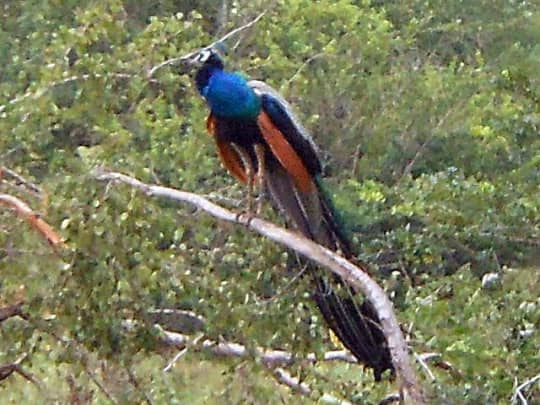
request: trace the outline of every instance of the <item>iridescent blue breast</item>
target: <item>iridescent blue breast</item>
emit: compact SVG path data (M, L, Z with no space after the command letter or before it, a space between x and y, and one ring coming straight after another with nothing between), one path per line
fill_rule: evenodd
M210 77L207 84L202 90L202 94L207 101L213 114L219 117L245 119L255 119L259 114L261 107L261 103L260 99L244 78L238 74L222 71L216 71Z

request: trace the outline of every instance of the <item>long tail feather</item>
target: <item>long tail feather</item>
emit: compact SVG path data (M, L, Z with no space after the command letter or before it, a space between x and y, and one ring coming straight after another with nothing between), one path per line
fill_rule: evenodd
M360 305L357 301L354 290L337 276L329 275L315 266L299 258L300 264L308 266L308 272L313 280L315 289L313 297L325 321L345 347L350 350L360 363L374 370L374 377L378 381L385 370L393 370L390 354L375 311L369 302L365 301ZM338 251L349 259L353 258L351 246L329 197L318 179L314 192L306 193L298 189L291 178L277 162L269 162L265 178L267 187L274 201L285 215L291 225L307 237L333 250Z

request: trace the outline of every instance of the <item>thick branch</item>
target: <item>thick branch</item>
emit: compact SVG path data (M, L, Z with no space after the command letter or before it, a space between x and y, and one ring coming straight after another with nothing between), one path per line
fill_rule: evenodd
M187 352L189 347L194 347L198 349L208 350L218 356L245 358L252 357L262 361L267 368L272 370L272 374L278 382L287 386L294 391L304 395L312 395L313 391L311 387L306 383L293 376L278 365L289 365L297 358L291 353L286 351L257 348L253 350L249 350L246 346L233 342L205 340L198 338L191 338L187 335L166 331L157 326L162 334L163 341L167 344L183 348L173 359L163 371L169 371L172 365ZM346 351L332 351L324 354L321 359L317 359L316 355L312 353L307 356L305 360L311 363L315 363L319 360L332 361L338 360L356 363L356 359ZM327 393L323 393L319 398L320 402L345 405L349 405L349 402L337 398Z
M49 242L54 248L63 247L63 242L59 235L54 230L51 226L42 219L24 202L16 197L6 194L0 194L0 205L5 205L13 209L19 217L23 218Z
M425 403L422 391L415 374L409 362L407 346L395 315L390 301L381 287L362 270L330 250L298 234L275 225L267 221L257 218L252 218L246 215L238 215L217 205L198 195L169 188L155 185L148 185L134 178L118 173L103 173L95 173L98 179L104 181L119 181L141 190L151 196L163 197L191 204L219 219L229 222L241 224L254 231L278 243L291 249L337 274L348 283L362 292L374 307L381 322L381 326L388 343L395 371L402 384L404 391L410 395L410 400L416 404Z
M249 357L255 357L263 363L269 366L288 365L292 364L296 360L311 363L315 363L319 361L341 361L351 363L355 363L358 361L348 351L342 350L325 352L322 357L317 358L316 353L310 353L304 358L299 357L289 352L281 350L274 350L262 348L249 349L245 346L234 342L205 340L198 340L196 344L192 343L194 339L184 334L164 330L159 327L162 339L165 344L173 346L182 347L193 345L204 350L208 350L214 354L220 356L244 358Z

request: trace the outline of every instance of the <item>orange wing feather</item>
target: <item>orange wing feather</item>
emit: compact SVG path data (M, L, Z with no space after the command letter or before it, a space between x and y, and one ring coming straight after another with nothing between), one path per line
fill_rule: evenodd
M230 173L238 180L243 183L247 184L248 178L240 157L238 154L229 143L217 141L216 139L220 158L223 164Z
M315 186L311 176L305 166L300 157L281 132L272 122L269 116L264 111L259 114L257 121L263 137L269 146L273 154L289 174L290 174L301 191L307 193L314 191Z
M238 180L243 183L247 183L247 175L241 159L230 143L219 140L216 134L216 125L215 118L211 113L207 119L207 128L209 133L213 135L217 145L220 159L227 170Z

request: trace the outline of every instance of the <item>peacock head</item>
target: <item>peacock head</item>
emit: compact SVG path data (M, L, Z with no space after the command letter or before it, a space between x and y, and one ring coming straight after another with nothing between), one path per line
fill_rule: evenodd
M211 47L205 48L202 49L190 58L190 64L199 67L208 66L212 66L218 68L223 69L224 65L223 60L220 54L222 51L215 46Z
M223 51L221 43L210 47L204 48L192 56L189 60L189 64L197 68L197 72L194 78L200 93L206 87L210 78L216 71L220 71L224 69L224 63L220 54Z

